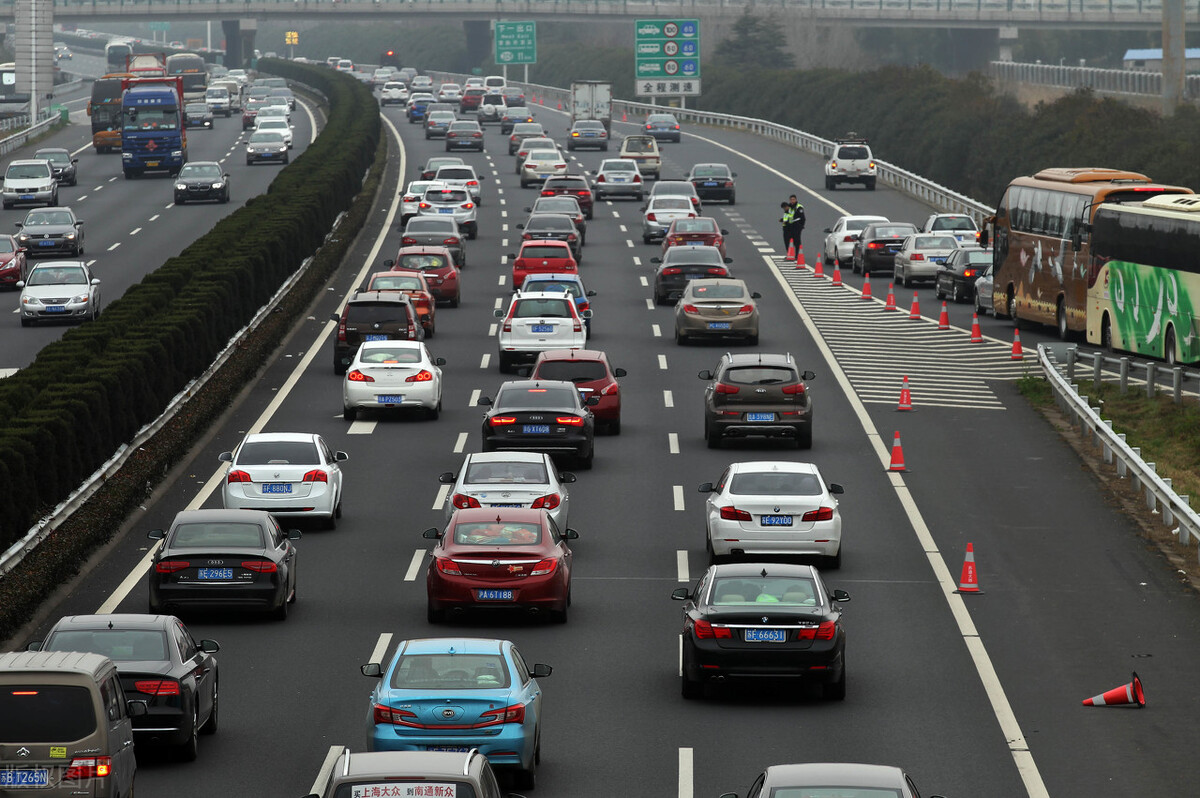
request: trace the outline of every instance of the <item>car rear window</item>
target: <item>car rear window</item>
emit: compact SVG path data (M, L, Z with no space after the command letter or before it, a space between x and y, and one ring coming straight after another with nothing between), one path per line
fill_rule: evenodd
M538 367L534 378L548 380L557 380L573 382L586 382L606 379L607 371L603 363L596 361L566 360L550 360L542 362Z
M496 407L543 409L563 409L575 407L577 394L571 389L552 387L515 387L509 386L502 389L495 403Z
M473 179L475 175L471 168L440 167L437 173L437 179Z
M628 152L639 153L654 152L656 147L653 141L637 140L631 140L627 138L623 145L623 151Z
M472 463L468 468L463 481L467 484L549 484L549 478L544 463L501 461L493 462Z
M236 459L239 465L294 464L313 464L319 462L317 447L312 441L250 441L243 444L238 451Z
M350 305L347 310L347 323L357 326L380 324L392 324L408 320L406 305L399 302L359 302Z
M368 290L425 291L421 278L415 276L401 275L377 275L372 279Z
M453 537L456 544L498 546L528 545L541 543L541 526L535 523L525 524L496 522L498 523L460 523L455 525Z
M767 604L788 604L802 606L813 606L817 605L815 584L812 580L800 577L730 577L716 579L712 589L712 603L716 605ZM809 791L804 791L803 795L810 795ZM773 794L781 792L777 789Z
M724 177L728 176L729 172L728 168L717 166L698 166L693 169L693 177Z
M398 264L404 268L418 270L434 270L439 269L446 265L446 259L440 255L411 254L404 255L399 258Z
M690 286L691 296L696 299L706 300L734 299L741 299L745 297L745 292L741 285L719 284L714 285L694 284Z
M520 299L517 303L512 316L516 318L538 318L543 317L568 318L572 316L570 309L572 303L563 299Z
M628 160L612 160L604 163L602 167L602 172L633 172L637 171L637 164Z
M819 480L814 474L787 472L744 472L733 475L728 492L739 495L800 495L805 496L820 495L823 491Z
M761 365L732 367L727 370L722 377L722 381L732 383L751 385L781 385L797 383L798 378L794 370L788 367L780 367Z
M65 743L79 740L96 732L96 719L92 694L86 687L37 684L6 684L0 690L0 718L5 719L0 725L0 743L12 744L47 743Z
M679 197L661 197L653 200L653 209L658 210L686 210L690 211L692 207L691 203L688 199Z
M424 198L429 201L444 203L463 203L468 201L468 195L465 190L455 189L428 189L425 193Z
M951 236L918 236L914 243L915 248L922 249L936 249L957 248L957 241Z
M573 220L568 217L559 215L540 215L530 219L526 225L526 229L544 230L566 232L574 232L576 228Z
M256 524L229 522L219 523L189 523L181 524L175 529L171 543L172 548L199 548L231 546L257 548L263 547L262 529Z
M867 159L869 157L867 148L860 146L844 146L839 149L837 157L842 159L853 160Z
M42 649L46 651L68 651L97 653L116 661L160 661L168 659L166 635L159 629L95 629L91 630L66 630L55 633L47 640Z
M424 233L457 234L457 226L453 219L441 219L430 217L415 217L409 221L405 228L405 232Z
M967 259L970 264L975 265L984 265L992 263L992 252L985 250L980 250L978 251L972 251L967 253Z
M885 226L875 228L872 235L877 238L890 237L904 237L910 235L915 232L915 228L910 225L904 225L902 226Z
M560 259L569 257L569 248L565 246L534 245L523 247L520 252L519 257L523 259Z
M673 247L668 250L663 260L663 266L676 266L694 264L709 266L723 266L724 263L717 248L713 247Z
M509 674L502 657L498 654L416 654L401 657L393 672L391 687L398 689L434 690L489 689L509 687Z
M709 218L696 218L679 220L674 223L674 231L678 233L715 233L719 231L714 220Z
M543 132L543 126L539 123L524 122L522 123L516 123L513 128L513 134L523 134L536 135L540 136Z
M574 298L580 297L583 293L579 283L572 281L550 280L542 280L527 278L522 288L528 292L543 292L547 293L564 292L569 294Z
M848 231L862 231L867 225L871 223L871 220L861 219L846 219L845 228Z
M974 222L970 217L964 216L944 216L935 218L931 230L969 230L974 231L976 228Z
M359 358L361 362L371 364L416 364L421 362L422 358L419 350L409 347L378 347L373 346L359 349Z
M535 213L562 213L575 216L581 213L577 200L572 197L549 197L539 199L532 208Z

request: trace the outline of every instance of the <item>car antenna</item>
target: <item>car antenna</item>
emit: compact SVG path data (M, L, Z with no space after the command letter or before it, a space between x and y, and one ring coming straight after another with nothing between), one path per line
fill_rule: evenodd
M763 568L759 575L765 578L767 576L767 572L765 568Z
M108 627L111 631L114 627L113 622L110 620L108 623Z
M496 522L498 523L502 523L501 516L498 514L496 518Z

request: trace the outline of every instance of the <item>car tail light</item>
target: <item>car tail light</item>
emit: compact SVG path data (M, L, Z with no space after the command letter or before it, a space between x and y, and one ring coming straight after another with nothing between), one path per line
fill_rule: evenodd
M698 639L732 639L732 629L723 626L719 627L714 627L709 621L698 619L693 624L693 628L695 635Z
M488 725L506 723L523 723L525 718L525 706L522 704L515 704L499 709L491 710L481 713L481 717L483 720L480 725Z
M109 776L111 772L111 756L99 756L91 758L79 758L73 759L62 777L64 781L72 781L96 778L103 778Z
M880 242L870 242L867 244L867 248L873 250L881 249L884 245Z
M657 221L656 216L656 214L652 213L648 213L646 216L646 220L654 222Z
M556 169L564 169L568 166L567 165L564 161L564 163L556 163L555 166Z
M640 171L639 173L635 173L634 178L633 176L632 182L637 183L641 183L642 181L642 177L641 179Z
M830 166L831 168L836 170L838 165L838 163L835 159L830 161Z
M171 573L185 569L189 567L191 562L179 560L167 560L156 563L155 570L158 573Z
M349 381L360 382L375 382L374 378L369 375L363 373L357 369L348 372L345 378Z
M725 181L724 183L724 187L727 188L733 188L735 184L731 181Z
M571 242L575 241L578 237L573 233L570 234L569 233L567 239L570 243Z
M414 722L417 716L413 713L408 711L395 709L379 704L373 705L373 723L404 724L407 720L409 725L415 725Z
M807 522L824 521L828 521L833 519L833 507L821 507L820 508L804 513L801 520Z
M459 493L457 493L451 498L452 506L457 509L476 508L482 507L477 498Z
M685 304L682 309L684 313L698 313L699 311L697 307L693 305L689 304Z
M180 685L177 681L169 679L150 679L148 680L138 680L134 682L134 687L137 692L153 696L166 696L181 695Z
M581 319L575 318L573 324L573 331L576 333L583 333L583 325Z
M401 241L402 245L413 245L417 244L417 240L410 236L403 236Z
M732 506L728 506L720 508L720 518L726 520L752 521L752 517L750 513Z
M591 193L590 190L580 190L576 192L577 196L584 197L590 197Z
M530 576L536 576L553 574L556 571L558 563L557 559L551 558L546 558L537 563L530 572Z
M246 561L241 563L242 568L258 573L275 573L278 569L275 562L267 560L260 560L258 561Z
M923 254L919 253L913 253L909 256L911 261L924 261L925 259Z
M465 210L469 210L474 208L474 203L468 202L461 205L460 207Z
M458 564L449 558L440 557L435 560L438 571L444 574L461 576L462 572Z
M451 237L443 240L442 244L448 246L456 246L461 243L459 238L455 237Z
M744 305L737 311L738 315L743 315L752 313L754 311L754 307L748 304Z
M505 426L515 424L517 420L515 417L499 416L490 417L488 424L492 426Z
M522 240L532 240L532 234L528 233L523 233L522 236Z
M674 129L678 130L680 129L680 125L676 124L674 127Z
M427 202L421 201L423 202L420 202L418 207L422 209L427 209L432 207L432 204Z
M546 494L536 499L531 506L532 509L541 509L552 510L558 507L561 501L560 495L556 494Z
M250 475L246 472L242 470L230 470L227 475L227 484L240 483L249 483L253 481Z
M590 308L590 302L584 301L577 305L577 311L581 312Z
M796 384L785 386L780 390L786 395L803 395L806 391L804 383L796 383Z
M715 392L718 394L723 394L730 395L739 393L740 389L738 387L722 383L717 383L714 388Z
M677 275L681 273L681 269L674 267L669 267L662 270L661 274L665 276L668 275Z
M843 243L850 243L856 240L856 236L848 235L843 237Z
M719 276L727 276L728 273L726 269L722 267L713 267L706 270L707 274Z
M430 381L434 378L431 372L424 369L406 378L405 382L425 382Z
M412 196L404 196L403 201L408 203L417 202L419 198Z
M540 196L554 196L556 192L552 189L543 189Z
M681 243L685 240L682 236L672 235L668 241L668 245L673 245Z
M605 182L605 176L602 174L597 176L596 182Z
M876 168L876 164L874 161L870 161L869 164L869 168L872 169Z
M302 482L317 482L328 483L328 475L324 470L318 469L312 469L303 476Z
M511 320L506 319L502 327L502 332L508 333L512 333L512 327ZM519 288L521 283L518 283L514 278L514 284Z
M644 126L647 130L651 130L652 129L652 125L648 123Z
M619 392L619 384L615 381L605 386L605 387L600 390L600 395L610 395Z
M572 131L571 135L573 136L571 137L577 137L580 135L579 132L575 131Z
M582 427L584 424L584 419L577 416L561 416L556 418L556 423L565 426Z
M975 277L977 273L977 269L969 268L965 269L963 273L964 277Z
M816 631L815 639L822 640L830 640L834 638L836 631L836 621L823 621Z

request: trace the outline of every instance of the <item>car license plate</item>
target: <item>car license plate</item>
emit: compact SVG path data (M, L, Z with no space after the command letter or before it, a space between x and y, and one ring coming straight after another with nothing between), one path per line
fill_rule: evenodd
M764 526L789 526L793 525L793 515L765 515L761 517L761 524Z
M549 425L541 425L527 424L523 426L523 434L547 434L551 431Z
M264 483L262 487L262 494L288 494L292 493L292 485L289 483Z
M746 629L744 638L746 642L786 642L787 636L786 630L782 629Z
M711 330L730 330L732 326L731 322L707 322L707 328Z
M511 601L513 598L513 591L510 589L476 589L476 596L477 600L506 600Z
M554 330L554 325L531 325L531 332L536 333L552 333Z
M719 184L715 181L705 181L703 185L706 187L715 187Z
M158 161L147 161L146 166L149 167L156 167L160 164L159 163Z
M43 240L39 242L39 246L46 247L50 246L54 246L56 242L52 240Z
M426 747L426 751L441 752L466 753L472 749L465 746L453 746L431 745Z
M440 208L438 213L449 214L450 214L454 212L454 208Z
M232 568L202 568L197 570L198 579L203 580L228 581L233 579L233 572Z
M398 404L403 403L405 399L404 395L377 395L375 400L379 403L384 404Z
M48 787L49 770L45 768L13 768L0 770L0 787Z
M66 311L66 306L56 305L54 306L48 306L44 309L46 313L62 313Z
M364 337L364 341L381 341L388 340L388 336L383 334L365 334Z
M520 504L510 503L494 503L487 506L497 508L519 508L523 506Z
M746 420L750 422L770 422L775 420L775 413L746 413Z
M627 182L627 178L623 177L612 177L607 179L611 182L618 183L623 183Z
M945 257L935 257L931 258L932 263L940 264L944 263L946 259Z

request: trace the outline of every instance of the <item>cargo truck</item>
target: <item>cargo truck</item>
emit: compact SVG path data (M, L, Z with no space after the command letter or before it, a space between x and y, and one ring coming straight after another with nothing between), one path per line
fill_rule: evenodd
M612 94L611 83L599 81L578 81L571 84L571 124L583 120L600 120L611 135Z
M187 142L183 119L183 80L179 77L160 77L156 78L127 78L123 80L121 148L123 173L126 179L137 177L148 171L163 171L176 176L187 160Z

